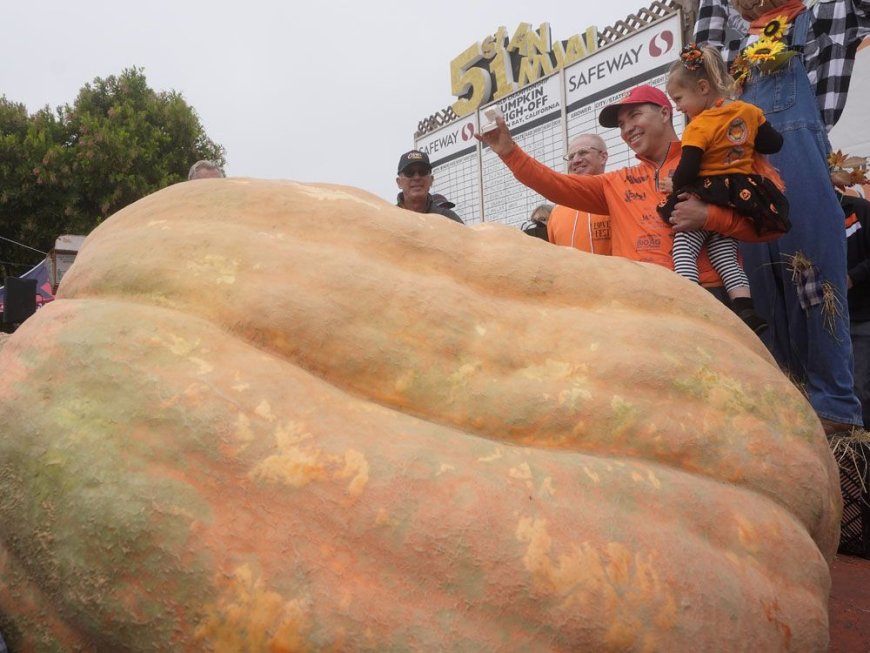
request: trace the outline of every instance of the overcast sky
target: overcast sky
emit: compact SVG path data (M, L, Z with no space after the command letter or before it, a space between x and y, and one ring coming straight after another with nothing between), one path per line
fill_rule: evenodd
M393 202L398 155L411 148L418 121L452 103L449 62L474 42L480 41L503 24L511 34L518 24L549 22L554 42L585 31L591 24L602 29L648 5L640 0L533 2L526 0L483 2L445 0L430 2L284 0L107 2L102 0L48 1L40 3L4 2L0 36L0 92L10 100L24 103L30 112L73 102L83 84L133 66L143 67L150 86L156 90L176 90L195 108L210 138L226 147L229 175L331 182L360 187Z

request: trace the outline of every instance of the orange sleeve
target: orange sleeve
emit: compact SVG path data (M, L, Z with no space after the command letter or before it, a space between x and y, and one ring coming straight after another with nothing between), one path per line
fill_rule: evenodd
M605 179L607 175L581 176L562 174L537 161L526 153L517 145L511 152L502 158L517 180L552 202L576 209L605 215L610 213L605 192Z
M696 147L702 150L706 150L709 144L709 140L707 132L705 128L707 122L702 118L697 118L687 125L681 138L681 142L683 146L691 146Z

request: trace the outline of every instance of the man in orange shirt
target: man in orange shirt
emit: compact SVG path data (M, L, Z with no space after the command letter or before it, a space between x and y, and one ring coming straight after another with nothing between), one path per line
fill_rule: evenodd
M683 194L672 214L669 227L658 215L656 207L667 195L668 185L660 182L669 180L680 159L681 147L672 124L672 107L666 95L654 87L644 85L633 88L623 99L604 108L598 120L604 127L619 127L623 139L638 156L638 164L598 175L581 176L561 174L534 160L515 144L503 120L497 119L497 128L477 137L499 155L518 180L551 201L584 211L611 216L611 254L634 260L647 262L673 269L671 252L674 232L691 231L703 228L747 241L771 240L780 234L757 235L751 221L727 208L706 204L690 194ZM703 286L721 288L721 281L710 263L705 249L699 259L700 280Z
M610 215L600 215L558 204L552 211L547 225L548 241L557 245L573 247L586 252L607 255L611 255ZM596 175L604 172L608 155L606 145L601 137L595 134L582 134L571 141L564 159L568 162L568 173L575 175Z

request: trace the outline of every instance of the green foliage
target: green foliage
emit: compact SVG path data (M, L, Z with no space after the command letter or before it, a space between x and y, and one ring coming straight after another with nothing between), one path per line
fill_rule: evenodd
M0 235L47 252L60 234L86 234L112 213L152 192L186 179L189 167L198 159L210 159L225 165L225 149L208 138L194 109L175 91L157 92L149 87L142 69L130 68L116 77L98 78L81 89L73 105L60 106L54 113L46 107L29 116L25 106L0 96ZM42 259L40 254L0 239L0 275L18 276Z

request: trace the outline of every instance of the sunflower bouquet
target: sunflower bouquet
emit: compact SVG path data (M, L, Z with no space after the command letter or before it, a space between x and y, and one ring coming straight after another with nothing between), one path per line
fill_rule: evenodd
M797 52L786 47L783 38L788 28L789 23L787 15L780 15L769 21L762 30L759 40L746 47L735 59L730 68L730 72L734 79L738 91L742 88L744 83L751 77L754 69L763 74L768 74L782 69Z

